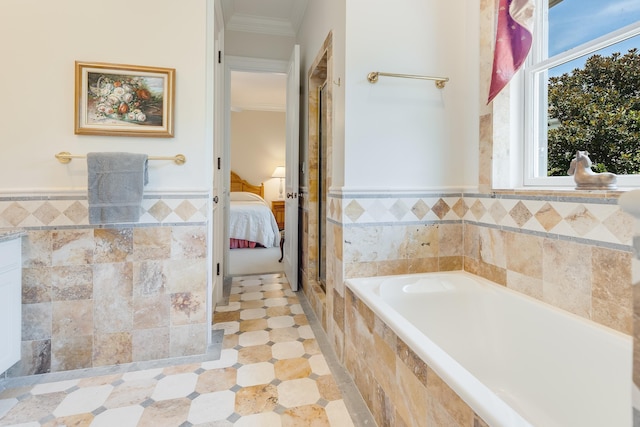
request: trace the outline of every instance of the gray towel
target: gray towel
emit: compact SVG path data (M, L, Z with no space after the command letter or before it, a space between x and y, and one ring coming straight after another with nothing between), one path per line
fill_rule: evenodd
M101 224L127 222L135 222L139 220L143 195L143 188L148 182L148 173L147 166L148 158L146 154L112 152L108 153L87 153L88 180L89 223L94 224Z

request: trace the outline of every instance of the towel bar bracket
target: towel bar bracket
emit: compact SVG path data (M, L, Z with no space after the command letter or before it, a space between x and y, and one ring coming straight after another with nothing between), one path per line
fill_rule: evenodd
M67 164L70 163L73 157L72 157L71 153L67 152L61 152L55 155L59 162L63 164Z

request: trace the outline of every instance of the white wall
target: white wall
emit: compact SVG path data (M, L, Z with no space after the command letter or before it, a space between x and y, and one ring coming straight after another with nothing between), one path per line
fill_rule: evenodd
M303 88L300 104L301 118L300 136L303 143L301 149L301 155L306 155L306 148L308 131L307 114L308 73L311 66L329 33L333 32L333 70L335 83L340 79L340 86L333 82L333 115L332 187L342 187L344 180L344 174L345 116L344 112L345 86L345 4L344 0L310 0L297 38L301 48L301 84Z
M286 114L282 112L256 111L247 110L242 112L231 112L231 129L230 160L231 170L237 173L242 178L254 185L265 184L265 199L269 202L278 198L280 180L271 177L276 167L285 165L286 138Z
M464 172L464 182L466 187L477 189L479 182L479 158L480 154L479 131L479 121L481 106L473 100L483 99L480 95L481 79L480 48L481 42L478 38L487 36L480 34L480 0L465 0L466 8L464 31L460 34L463 38L462 42L465 49L460 65L465 72L461 76L466 84L459 95L464 106L460 121L463 125L460 129L464 143L464 152L460 153L465 165ZM486 105L486 99L481 102Z
M187 162L184 166L177 166L170 162L150 162L150 182L146 190L170 190L205 189L209 187L207 175L210 162L210 144L205 138L207 118L205 114L206 44L206 0L179 2L172 0L113 0L108 3L82 0L57 0L52 2L35 0L3 0L0 4L0 55L3 65L0 81L0 139L5 160L0 171L0 192L26 192L86 189L86 161L74 160L68 165L61 165L53 156L62 150L81 155L91 151L126 151L162 155L186 154ZM74 135L74 64L75 60L176 68L175 138L144 138Z
M35 0L3 0L0 4L0 54L5 65L0 82L0 136L6 160L0 171L0 190L23 192L43 190L80 190L86 187L86 165L75 159L69 166L59 164L52 156L61 150L81 154L91 151L131 151L159 155L186 154L188 161L182 168L169 163L151 162L149 190L208 188L209 144L205 139L205 83L206 0L195 0L183 4L170 0L115 0L108 5L80 0L39 1ZM472 136L477 127L477 104L477 64L474 60L478 0L446 2L434 0L401 0L391 3L381 0L310 0L298 39L302 47L302 81L306 84L306 71L329 31L334 31L334 75L342 84L334 87L334 186L363 187L442 187L476 184L477 144ZM73 135L74 95L74 64L76 60L170 67L176 68L175 138L143 138ZM446 75L452 79L444 90L435 89L430 82L385 78L373 86L366 81L366 73L376 70L408 73ZM136 23L119 38L117 21ZM64 25L51 16L64 16ZM279 44L287 55L290 47ZM302 136L307 132L303 121Z
M304 122L301 135L306 135L306 82L308 69L329 31L333 31L334 63L334 80L340 79L341 86L334 85L334 113L333 186L351 190L418 189L476 189L478 180L478 107L476 101L478 97L478 0L444 2L437 0L401 0L390 2L383 0L310 0L298 38L302 48L302 74L305 90L301 103ZM372 71L377 71L450 77L450 81L444 89L437 89L433 82L382 77L376 85L369 84L365 76Z
M441 189L466 185L464 169L471 166L465 162L466 132L468 113L469 75L477 72L477 67L466 70L467 40L465 35L466 3L459 1L446 2L438 0L403 0L390 3L384 0L352 0L347 3L345 127L345 186L352 189L383 188L428 188ZM372 71L377 71L450 77L450 81L444 89L436 89L433 82L385 77L376 84L369 84L365 77Z

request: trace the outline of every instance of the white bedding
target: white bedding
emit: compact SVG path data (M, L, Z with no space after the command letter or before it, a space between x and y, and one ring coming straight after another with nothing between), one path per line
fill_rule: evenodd
M229 228L230 238L242 240L246 240L259 243L267 248L279 245L280 237L278 226L274 216L266 201L259 196L251 193L241 192L231 192L230 203Z

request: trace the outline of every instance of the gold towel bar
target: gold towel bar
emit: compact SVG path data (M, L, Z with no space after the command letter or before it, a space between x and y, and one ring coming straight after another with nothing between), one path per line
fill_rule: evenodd
M186 157L182 154L178 154L174 156L149 156L148 159L151 160L170 160L174 161L178 165L183 165L186 161ZM86 155L73 155L68 152L61 152L55 155L59 162L65 164L69 163L72 159L76 158L80 159L81 158L86 158Z
M417 79L428 80L434 80L437 88L441 89L445 87L445 83L449 81L449 78L445 77L439 77L425 76L406 74L389 73L381 72L373 71L375 72L370 72L367 76L368 81L373 84L377 82L380 75L381 76L396 77Z

